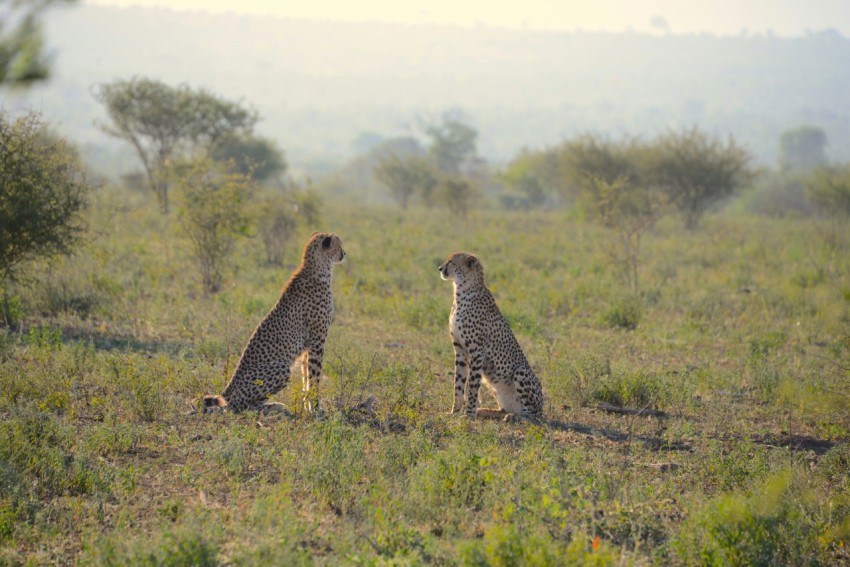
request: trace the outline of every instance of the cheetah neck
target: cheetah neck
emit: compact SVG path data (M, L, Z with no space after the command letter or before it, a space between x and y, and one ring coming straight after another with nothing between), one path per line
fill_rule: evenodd
M455 304L462 301L473 298L486 292L486 287L480 284L476 284L469 281L460 287L455 281L454 288L455 294Z
M332 265L329 261L327 264L320 262L304 262L295 275L324 281L331 282L333 273Z

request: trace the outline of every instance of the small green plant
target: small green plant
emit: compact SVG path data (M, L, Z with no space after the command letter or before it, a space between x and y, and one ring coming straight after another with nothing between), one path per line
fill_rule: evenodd
M747 362L745 378L748 386L758 400L767 403L775 402L781 379L779 372L769 356L772 351L784 343L785 337L780 333L772 333L767 335L750 339L749 344L749 357Z
M248 234L251 225L246 206L253 190L253 182L249 176L231 172L226 167L204 159L199 159L177 168L177 186L180 192L179 218L184 232L192 244L194 255L200 270L204 287L207 292L214 293L220 291L223 281L223 270L234 248L236 236Z
M636 293L640 289L639 268L641 261L641 249L644 237L654 226L664 213L666 202L662 194L650 186L643 185L627 177L618 177L611 182L599 177L592 177L584 183L583 200L592 220L613 231L615 239L603 241L611 260L621 271L627 286Z
M359 500L356 488L367 473L364 469L364 452L363 441L359 433L346 423L338 415L324 422L313 424L309 455L304 465L304 475L315 495L334 511L341 514L351 513ZM321 447L322 451L315 451L311 447Z
M575 565L603 566L616 564L618 557L617 553L597 537L587 541L582 537L576 537L567 545L547 535L541 535L532 530L521 529L514 525L497 524L489 528L480 542L470 542L462 547L459 564L466 566L493 566L508 567L516 565L538 566Z
M19 298L10 296L5 288L0 291L0 323L7 327L15 327L23 319L25 312L22 304Z
M602 314L602 320L605 325L612 328L618 328L626 330L635 330L643 317L644 307L643 302L639 295L628 295L614 301L607 311Z
M0 365L11 358L14 349L17 342L17 336L7 329L4 328L0 328Z
M130 358L123 365L113 361L112 370L117 382L122 385L122 392L130 409L137 418L145 422L154 422L163 414L166 398L161 381L162 377L152 375L148 366L138 359Z
M472 447L464 447L464 442L460 446L447 450L438 451L427 457L421 458L415 469L411 472L412 484L408 502L409 513L428 522L435 522L446 517L446 510L458 508L477 510L484 505L488 491L488 486L493 479L490 473L495 463Z
M845 442L835 446L826 453L820 460L817 467L818 472L824 476L828 481L844 487L850 487L850 443Z
M424 157L415 155L401 157L391 154L382 158L374 169L374 175L376 179L390 189L393 197L402 210L407 209L410 199L418 193L426 203L438 182L436 169L432 163Z
M46 325L38 325L30 328L24 339L24 343L42 348L58 348L62 343L62 339L60 330Z
M0 544L3 544L13 536L17 520L13 505L10 501L0 501Z
M598 401L621 407L647 408L652 409L665 405L668 394L664 385L657 377L639 371L625 374L616 374L598 385L591 393L591 398Z
M180 533L176 534L168 534L155 553L148 554L142 563L150 565L164 565L176 567L216 567L221 565L216 546L204 539L201 534L193 533Z
M0 494L8 495L33 504L65 494L78 495L109 494L112 478L111 471L98 461L82 451L74 451L73 432L62 425L59 419L52 414L33 407L15 408L11 415L0 424L0 433L6 441L0 448L0 462L4 463L3 473L0 477Z
M278 191L273 192L267 191L256 200L252 214L256 217L257 229L263 244L266 262L271 265L282 266L285 248L290 242L297 229L302 226L315 227L319 221L319 215L322 204L321 197L312 189L302 190L296 190L284 192Z
M822 166L815 170L807 181L807 193L810 199L814 202L823 210L833 215L845 217L850 214L850 167L846 164L842 166Z
M383 508L378 508L373 511L373 523L375 527L373 535L369 538L369 542L375 552L383 558L390 559L426 562L432 556L426 538L417 530L406 526L390 516Z

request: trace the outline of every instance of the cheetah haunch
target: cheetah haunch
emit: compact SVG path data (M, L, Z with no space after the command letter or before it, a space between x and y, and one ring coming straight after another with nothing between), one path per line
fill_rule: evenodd
M465 412L467 417L503 417L508 420L515 416L530 418L542 418L543 396L540 382L530 367L515 337L485 283L482 265L477 256L463 252L451 254L439 269L442 279L454 281L454 301L449 319L455 354L455 381L452 414L464 408L463 395L466 388ZM478 392L482 381L493 393L499 405L499 410L478 408Z
M318 405L317 387L322 368L323 349L333 314L332 279L333 265L342 262L345 256L340 238L332 233L313 233L305 247L300 265L284 288L277 302L255 330L243 352L229 384L220 396L206 395L202 400L204 412L226 409L238 412L248 409L267 410L282 410L282 404L267 401L269 397L283 389L288 384L291 366L300 358L304 395L305 410L312 413L314 401Z

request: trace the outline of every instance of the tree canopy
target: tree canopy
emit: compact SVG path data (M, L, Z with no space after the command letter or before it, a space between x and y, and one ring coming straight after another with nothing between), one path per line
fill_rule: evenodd
M87 227L83 214L87 206L87 196L92 187L87 180L76 151L64 140L47 133L39 115L32 113L13 121L0 111L0 282L17 277L21 264L36 258L69 253L81 240Z
M460 111L446 111L439 121L425 125L425 132L430 140L429 152L440 170L449 173L458 173L462 164L468 159L474 156L476 152L476 142L478 133L467 121Z
M731 137L724 141L703 132L695 127L679 132L671 132L657 139L647 150L646 163L648 182L659 186L666 192L669 199L685 217L685 226L690 229L696 228L703 214L716 203L735 194L754 179L755 172L751 165L752 157L746 150L737 145Z
M211 150L211 156L214 160L224 162L231 162L235 171L244 175L248 175L258 182L264 182L269 181L282 174L287 170L287 164L283 153L272 140L252 135L229 135L217 142Z
M0 12L0 85L26 85L47 79L50 71L49 58L45 51L40 22L40 14L51 5L72 3L77 0L16 0L7 3ZM6 24L12 23L11 28ZM0 5L5 3L0 0Z
M196 90L184 85L174 87L148 78L134 78L101 85L96 89L96 97L105 107L112 123L102 126L105 132L130 143L142 162L150 189L155 193L162 212L168 213L169 163L182 154L200 150L209 150L226 137L250 134L258 118L255 111L237 102L227 101L203 89Z

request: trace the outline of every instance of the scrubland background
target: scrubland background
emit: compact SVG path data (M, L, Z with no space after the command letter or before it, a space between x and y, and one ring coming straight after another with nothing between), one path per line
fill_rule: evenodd
M534 79L557 111L535 108L502 135L498 123L514 115L447 99L432 107L410 99L397 112L412 129L377 123L371 108L336 121L333 97L316 99L317 120L307 124L304 106L274 111L261 99L258 112L275 123L257 129L286 160L271 177L237 186L224 208L241 219L218 235L227 241L216 286L203 278L186 183L173 185L174 211L162 213L130 146L76 120L77 108L109 119L88 90L117 76L70 81L59 59L55 80L6 95L12 119L21 100L38 100L53 133L77 142L93 183L80 217L88 228L72 254L36 258L3 286L3 321L0 332L0 563L121 565L321 564L608 565L841 565L850 561L850 229L840 196L847 194L847 99L826 94L846 79L848 40L835 31L800 39L576 35L559 38L579 51L607 42L657 49L660 62L685 42L722 61L742 44L794 67L801 87L797 98L744 68L735 81L718 71L704 97L741 97L741 105L717 108L672 84L673 107L647 92L634 99L642 110L630 114L605 66L582 76L585 101L564 102L576 88L552 89L546 64ZM334 274L335 318L325 349L321 418L302 413L298 377L274 399L287 403L291 415L192 414L192 404L204 393L221 393L246 342L299 262L301 248L313 229L340 234L349 257ZM453 290L435 268L457 249L480 254L490 288L545 388L545 419L539 423L470 422L450 414L454 359L447 325ZM711 139L732 139L749 157L746 180L702 211L698 225L686 230L673 202L655 200L643 175L582 177L559 160L585 132L604 150L631 163L627 134L644 141L695 125ZM412 181L409 204L374 172L394 148L423 161L436 158L432 125L459 124L475 134L456 168L436 166L433 198ZM118 30L128 16L176 26L184 19L214 26L216 18L78 7L90 26L113 16ZM273 241L279 256L269 258L267 211L285 207L287 224ZM168 66L172 85L198 66L189 58ZM235 101L244 94L211 80L197 85ZM556 134L536 139L521 136L541 118ZM815 134L805 156L783 132ZM90 60L92 66L145 53L129 49ZM768 102L733 87L738 80L777 97ZM276 77L277 55L272 50L255 64ZM513 41L534 52L521 36L492 32L492 42ZM47 27L54 39L83 33L70 27ZM121 78L156 74L141 65L121 72ZM768 119L791 104L793 123ZM830 54L815 67L805 63L812 52ZM373 414L355 409L374 395ZM534 36L548 52L555 36ZM425 71L443 64L421 55ZM788 75L757 63L770 78ZM609 406L651 413L610 413ZM295 113L306 122L281 127ZM819 199L825 185L839 198ZM498 82L499 65L483 74ZM565 117L585 116L580 129ZM596 87L611 95L590 97Z

